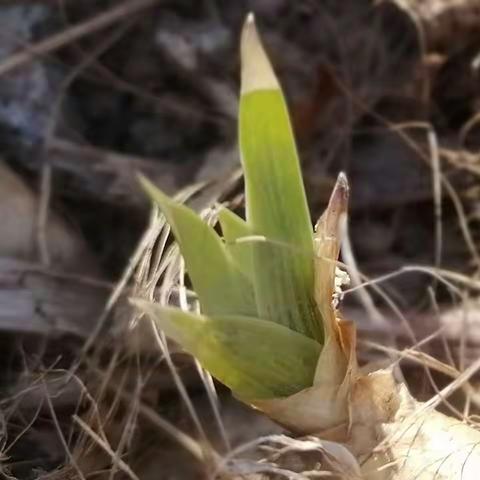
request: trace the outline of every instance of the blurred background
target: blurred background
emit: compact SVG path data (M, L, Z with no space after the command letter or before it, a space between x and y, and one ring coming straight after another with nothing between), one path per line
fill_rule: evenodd
M171 195L201 181L205 188L193 204L200 210L216 199L242 209L242 183L238 176L237 115L239 85L239 33L246 14L251 10L285 92L297 138L312 217L319 218L339 171L346 171L351 185L349 232L343 260L356 272L343 303L343 315L355 321L361 330L360 357L364 361L385 359L385 351L413 347L416 353L402 362L404 374L418 398L426 398L478 358L480 343L479 273L480 167L480 2L476 0L194 0L2 0L0 6L0 462L3 475L18 478L113 478L168 479L207 478L212 466L187 449L183 435L219 452L280 428L236 403L221 386L216 400L192 361L179 353L174 356L191 402L187 402L150 332L135 331L126 299L145 279L138 265L154 268L151 252L157 238L144 240L157 226L135 176L140 171ZM474 411L478 402L474 381L468 395L452 399L452 409ZM429 354L450 367L439 373Z

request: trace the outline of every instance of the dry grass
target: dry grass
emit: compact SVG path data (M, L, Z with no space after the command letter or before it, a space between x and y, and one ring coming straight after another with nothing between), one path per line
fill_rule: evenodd
M314 438L296 439L279 435L273 426L262 427L262 434L257 434L255 425L247 437L231 441L244 418L229 426L225 424L225 405L230 401L224 392L217 392L214 382L198 364L184 358L155 327L130 308L128 297L139 297L185 308L195 305L195 295L188 290L183 263L175 246L171 243L168 226L158 211L153 209L148 227L130 259L120 280L110 294L103 313L70 371L45 368L39 376L30 371L28 385L0 404L3 431L28 396L40 399L32 416L2 448L1 460L6 459L16 442L29 431L42 414L48 417L60 440L67 460L65 467L41 478L149 478L148 468L171 472L180 467L186 479L199 472L209 478L317 478L343 468L346 478L356 478L358 467L347 451L339 451L338 446ZM458 418L475 425L480 399L475 377L480 367L480 361L468 362L466 350L469 344L468 316L472 310L472 301L479 293L480 256L474 222L465 204L478 202L478 191L459 192L444 171L447 166L476 176L480 175L479 156L468 151L444 147L432 124L417 121L394 123L378 115L346 86L338 83L354 108L374 116L384 128L398 133L403 140L431 170L432 185L431 202L435 228L435 258L432 265L406 265L370 280L359 270L353 247L346 232L344 247L344 261L354 285L343 292L347 301L353 292L359 293L361 309L351 309L368 337L360 343L366 360L380 351L398 364L421 366L433 394L424 408L434 409L442 405ZM66 45L153 5L155 0L145 0L140 2L127 2L18 53L0 64L0 76L21 67L39 56L47 55ZM433 280L429 313L430 331L425 335L411 326L415 321L382 286L395 278L419 273L430 276ZM56 139L54 134L63 95L77 76L130 28L127 21L111 34L74 69L62 84L45 149L73 147ZM444 232L459 227L473 267L466 273L442 268ZM178 199L184 201L196 195L204 203L203 217L210 222L215 223L215 201L233 197L231 187L236 178L205 188L204 184L193 186L178 194ZM43 171L38 223L38 241L44 264L49 265L50 257L44 236L51 186L52 164L45 162ZM70 388L82 395L71 426L62 425L56 405L63 392ZM446 306L437 304L437 285L441 285L450 293L457 316L443 318ZM425 49L432 47L429 30L424 29L423 16L417 25ZM112 163L107 157L116 153L72 145L100 156L103 163ZM445 348L442 358L434 358L424 347L436 341L434 349ZM476 114L463 128L460 136L465 138L479 120ZM158 412L176 402L181 403L172 416ZM446 217L445 202L452 204L456 220ZM463 317L465 322L455 330L446 323ZM449 378L440 385L430 372L437 372ZM452 341L458 345L457 359L450 349ZM425 136L420 143L412 134L420 132ZM60 378L61 389L51 388ZM428 93L431 87L426 81L423 91ZM253 413L248 421L256 422L258 418ZM458 391L463 392L459 398L450 399ZM275 433L267 436L269 427Z

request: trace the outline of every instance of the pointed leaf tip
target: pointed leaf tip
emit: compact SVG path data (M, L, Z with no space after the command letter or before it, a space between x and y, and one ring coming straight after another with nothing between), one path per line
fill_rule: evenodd
M253 13L249 13L246 18L243 28L241 38L241 61L242 65L241 86L241 95L258 90L280 89L279 84L261 41L257 30Z
M336 184L341 184L343 187L344 188L348 190L349 189L349 185L347 176L345 172L341 171L338 175Z
M158 188L157 189L156 185L141 173L137 173L137 179L140 185L146 194L147 194L151 201L156 202L160 204L167 204L171 202L171 199Z
M329 208L335 209L339 214L345 213L347 211L349 194L349 185L347 177L344 172L340 172L330 198L329 203Z
M317 223L315 229L317 233L316 238L322 236L325 238L332 238L337 237L340 223L347 213L349 196L349 185L347 177L344 172L340 172L333 190L330 197L327 208Z

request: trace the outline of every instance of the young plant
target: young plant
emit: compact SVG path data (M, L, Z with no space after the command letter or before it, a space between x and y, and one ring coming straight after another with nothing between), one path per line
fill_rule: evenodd
M480 453L474 449L480 438L478 431L415 402L403 385L395 381L392 369L362 373L356 365L354 325L340 318L334 302L336 263L339 252L338 229L346 214L348 191L346 176L340 174L326 210L313 233L296 149L287 109L280 87L257 33L253 18L249 15L243 29L241 42L242 80L239 119L239 140L245 183L246 220L225 208L218 213L222 237L189 208L170 199L145 178L141 179L143 186L165 215L181 251L189 277L200 302L201 314L139 300L135 302L165 333L198 359L205 369L230 388L238 398L262 411L293 432L318 436L344 443L363 465L362 470L368 479L391 479L472 478L480 464Z
M244 29L242 43L243 70L240 109L240 148L245 181L246 221L224 207L220 212L219 219L223 238L190 209L173 201L146 180L142 179L144 187L166 216L184 258L189 276L200 303L202 315L150 304L142 307L155 316L159 325L166 333L199 359L203 366L241 398L249 401L289 396L313 385L318 361L326 338L325 309L318 308L315 298L314 237L295 144L285 101L251 20ZM346 182L342 176L335 197L345 202ZM329 268L334 275L335 262L333 258ZM332 296L330 291L325 297L329 306Z

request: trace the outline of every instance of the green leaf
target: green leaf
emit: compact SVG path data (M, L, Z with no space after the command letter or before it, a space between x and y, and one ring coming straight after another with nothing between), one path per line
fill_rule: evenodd
M267 242L252 244L255 296L260 317L274 321L319 341L323 342L323 328L320 315L316 308L314 298L313 232L294 139L287 109L280 87L261 44L252 18L246 22L242 36L242 92L240 104L239 138L245 181L247 221L253 235L266 236Z
M235 315L223 316L203 316L185 312L176 308L163 307L146 301L136 300L135 304L151 317L167 336L179 343L185 350L197 358L205 369L227 386L239 397L245 400L283 397L288 396L312 385L315 370L321 348L317 342L273 322Z
M145 178L139 177L145 190L158 205L172 229L174 235L186 264L186 268L195 291L198 295L203 312L210 315L229 314L256 316L256 309L253 288L248 278L237 267L227 251L224 244L213 228L207 224L193 211L187 207L172 200Z
M240 238L250 236L251 232L247 223L243 219L233 212L227 208L224 207L220 209L218 216L219 221L222 228L222 233L226 241L230 243L235 241Z
M227 250L239 269L253 282L253 269L252 246L253 239L248 225L243 219L227 208L222 208L219 212L218 217L221 227Z

